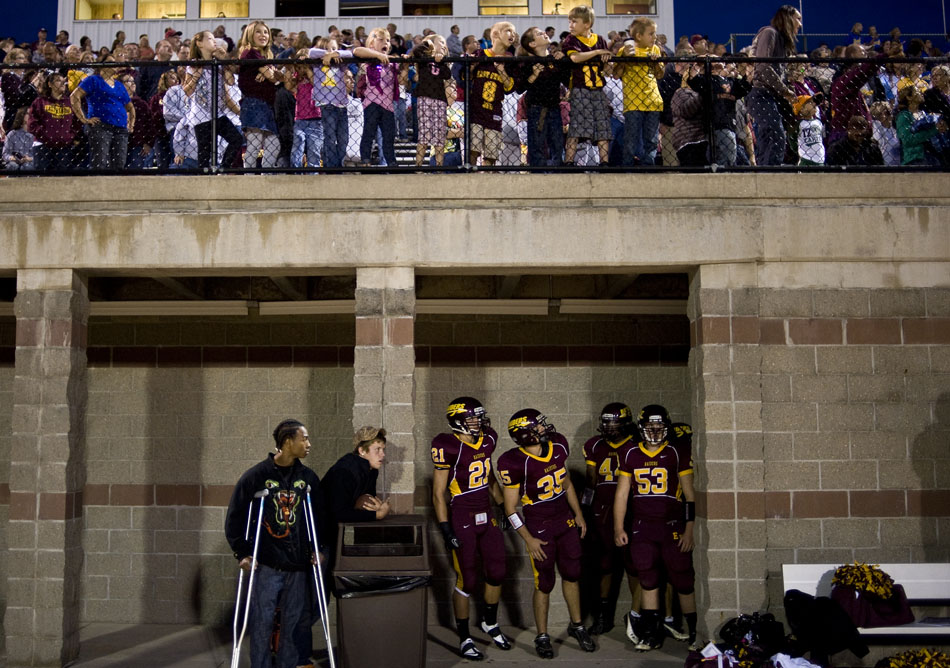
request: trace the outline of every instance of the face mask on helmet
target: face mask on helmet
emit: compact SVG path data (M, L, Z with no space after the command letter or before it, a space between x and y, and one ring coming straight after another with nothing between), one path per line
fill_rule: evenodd
M453 401L447 408L447 419L452 430L467 435L476 436L485 428L491 425L485 409L477 400L467 397L463 397Z
M652 419L642 423L641 430L645 441L653 445L659 445L665 441L668 433L668 429L665 423L659 419Z
M543 414L533 409L527 409L514 414L508 424L509 433L512 439L518 446L525 447L548 443L555 430L554 425L547 423L546 419Z

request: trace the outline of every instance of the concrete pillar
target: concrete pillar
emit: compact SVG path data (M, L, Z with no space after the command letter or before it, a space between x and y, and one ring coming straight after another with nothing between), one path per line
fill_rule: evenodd
M694 446L697 491L701 501L696 556L698 605L710 638L722 622L740 612L752 612L768 608L767 591L764 455L762 428L761 362L755 266L750 264L700 266L692 278L688 306L692 343L689 366L693 391L693 426L698 438Z
M80 576L82 569L82 491L85 479L84 427L87 393L85 350L89 304L85 280L72 270L20 270L14 309L17 320L10 481L10 503L8 531L8 597L4 621L8 666L60 666L76 658L79 650Z
M354 428L364 425L384 426L388 433L387 458L380 476L379 494L389 497L396 513L409 513L413 511L414 473L413 410L415 390L414 322L415 308L414 270L409 267L390 268L357 268L354 374Z

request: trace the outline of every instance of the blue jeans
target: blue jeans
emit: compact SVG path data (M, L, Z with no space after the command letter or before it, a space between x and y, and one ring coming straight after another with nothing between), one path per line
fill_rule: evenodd
M313 578L309 570L292 572L278 571L261 564L255 575L249 627L251 668L272 668L270 642L274 625L275 611L279 604L281 611L281 633L276 659L276 668L295 668L298 664L298 657L302 649L299 645L299 634L302 627L301 620L305 617L310 618L311 612L308 578Z
M139 170L151 167L153 163L154 152L150 149L144 156L142 153L143 146L138 145L128 147L128 152L126 166L129 169Z
M307 167L316 168L320 166L321 155L324 141L323 123L321 119L299 119L294 121L294 136L291 154L291 165L296 168L303 167L303 155L307 156Z
M395 108L394 108L396 127L396 135L403 138L407 137L407 110L406 101L403 97L395 101Z
M128 149L129 134L127 128L115 126L100 121L97 125L89 125L89 132L88 136L90 157L90 169L95 170L119 170L125 168Z
M755 148L757 166L782 165L784 161L787 137L777 100L766 90L759 88L753 88L746 97L747 109L753 121L756 141Z
M735 166L737 158L737 145L735 132L726 128L714 129L714 142L712 160L717 164L723 166Z
M639 159L639 165L651 166L655 164L659 133L660 112L631 110L624 113L623 167L633 167Z
M369 163L371 159L373 139L376 137L377 129L382 130L382 143L380 151L388 166L396 166L396 161L394 149L395 127L395 118L393 112L385 109L376 103L372 103L364 109L364 125L360 148L360 158L363 163Z
M348 127L347 111L346 107L339 107L332 105L321 105L324 136L324 167L342 167L349 136Z
M564 137L559 108L551 109L536 105L527 107L527 136L528 164L533 167L548 166L560 166L563 160L564 142Z

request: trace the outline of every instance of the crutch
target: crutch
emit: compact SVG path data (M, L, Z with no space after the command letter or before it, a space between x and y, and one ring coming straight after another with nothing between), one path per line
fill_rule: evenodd
M265 489L255 493L254 498L260 499L260 503L253 550L243 623L239 636L237 631L244 574L244 570L240 569L233 625L233 640L231 668L238 668L242 642L246 631L251 603L251 596L257 562L256 561L259 544L259 539L265 500L270 491ZM249 540L253 501L248 507L248 517L244 540Z
M308 534L315 559L312 568L321 620L321 624L324 632L331 668L335 668L335 661L329 627L328 614L328 608L325 590L323 586L323 579L322 568L319 555L319 545L311 498L311 488L308 484L306 491L306 498L305 517L307 525Z

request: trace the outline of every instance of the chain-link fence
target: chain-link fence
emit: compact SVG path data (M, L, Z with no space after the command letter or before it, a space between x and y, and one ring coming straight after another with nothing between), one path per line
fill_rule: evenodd
M950 164L950 72L946 60L879 56L859 59L750 59L738 55L715 59L599 55L575 63L569 56L535 57L355 60L325 54L297 60L155 62L0 66L3 101L3 174L157 173L395 171L423 170L614 171L645 169L711 170L754 169L947 169Z

